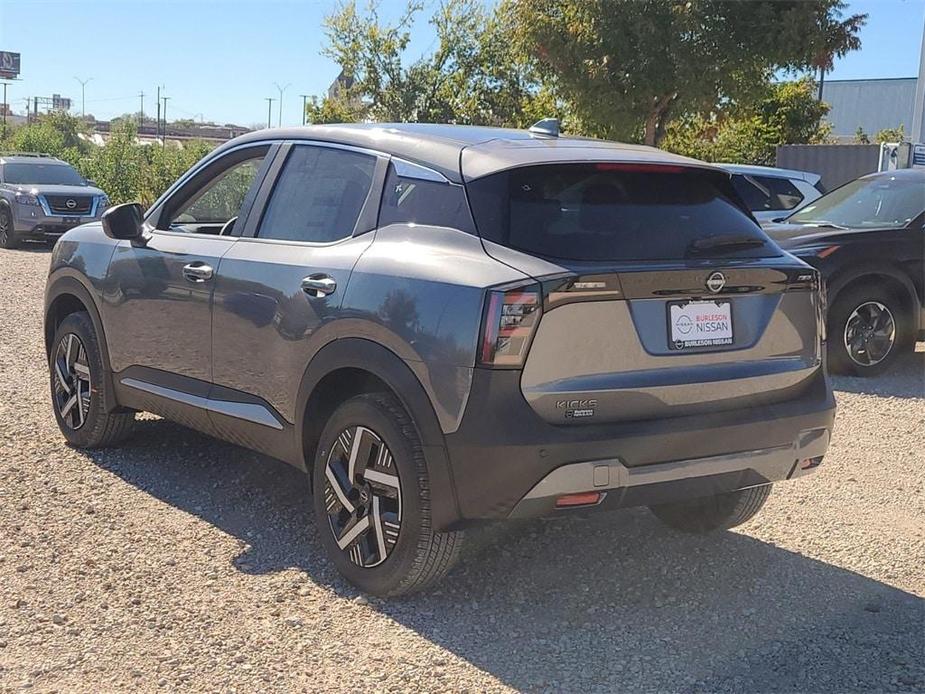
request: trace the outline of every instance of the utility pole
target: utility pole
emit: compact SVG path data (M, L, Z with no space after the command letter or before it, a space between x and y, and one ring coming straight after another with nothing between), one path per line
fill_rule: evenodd
M92 77L87 79L83 80L75 76L74 78L81 86L82 105L81 112L81 118L85 117L85 87L87 83L93 79Z
M3 81L3 105L2 128L2 138L6 139L5 138L7 134L7 112L8 108L7 99L7 88L9 83L7 81Z
M281 127L282 115L282 99L284 91L292 84L288 83L282 87L277 83L273 82L279 92L279 114L278 127Z
M163 102L163 110L164 132L164 143L166 146L167 130L168 125L167 116L167 101L172 97L166 96L162 97Z
M156 101L157 109L156 132L156 140L160 139L161 110L161 99L160 95L161 87L157 86L157 93Z
M267 129L271 128L272 106L272 102L276 100L272 97L268 97L264 99L268 102L268 108Z
M139 94L140 100L140 110L139 127L139 131L143 130L144 124L144 99L145 93L141 90Z
M306 123L306 115L307 101L308 95L303 94L299 96L301 96L303 101L302 100L303 105L302 110L302 118L301 120L303 127Z

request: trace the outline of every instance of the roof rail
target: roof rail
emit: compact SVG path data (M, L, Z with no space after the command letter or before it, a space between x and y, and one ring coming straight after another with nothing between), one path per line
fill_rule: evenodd
M535 135L554 137L558 137L560 133L560 121L556 118L544 118L529 128L528 132Z
M34 157L37 158L47 158L58 159L58 158L48 153L28 152L6 151L0 151L0 156Z

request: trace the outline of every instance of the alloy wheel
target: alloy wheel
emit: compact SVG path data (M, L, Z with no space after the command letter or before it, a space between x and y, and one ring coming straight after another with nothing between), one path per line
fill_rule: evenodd
M71 332L62 337L58 343L52 364L55 406L62 421L73 430L81 428L85 422L89 411L91 395L90 373L86 349L78 336Z
M896 327L893 315L887 306L877 301L867 301L854 309L846 321L843 339L848 355L858 366L869 367L882 362L892 350L896 336Z
M390 554L397 543L401 527L401 489L397 467L383 439L367 427L354 425L341 432L332 446L325 465L324 501L331 531L340 550L344 552L352 563L363 568L370 568L382 563Z
M10 222L8 214L0 208L0 247L6 247L10 231Z

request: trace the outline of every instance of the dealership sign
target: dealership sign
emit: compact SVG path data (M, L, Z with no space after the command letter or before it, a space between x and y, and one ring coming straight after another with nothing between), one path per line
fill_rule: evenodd
M20 73L21 57L19 53L0 51L0 79L15 79Z

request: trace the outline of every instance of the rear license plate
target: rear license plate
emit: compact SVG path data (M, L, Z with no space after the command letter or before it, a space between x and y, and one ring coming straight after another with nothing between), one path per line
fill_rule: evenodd
M680 350L691 348L733 345L733 329L731 301L693 301L691 302L673 302L668 304L669 345L671 349Z

